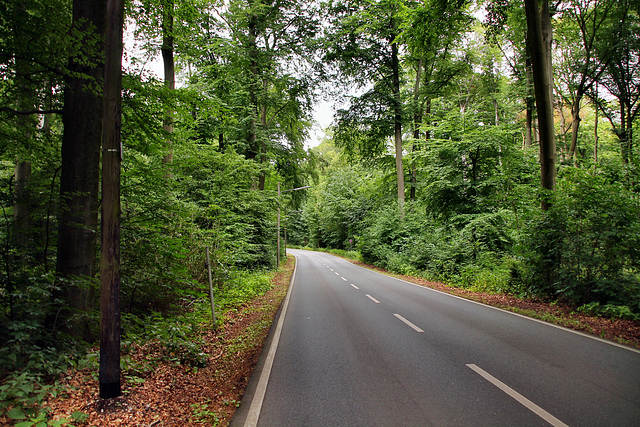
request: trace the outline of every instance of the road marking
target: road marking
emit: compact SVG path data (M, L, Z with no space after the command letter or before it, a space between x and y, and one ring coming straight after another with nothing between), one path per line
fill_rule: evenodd
M427 286L421 285L402 279L388 275L357 265L350 261L346 261L357 267L395 280L424 290L427 292L434 292L449 297L461 300L469 303L474 304L515 316L569 333L593 340L639 354L640 354L640 349L632 347L602 338L583 332L575 330L538 319L526 316L522 314L495 307L459 296L431 288Z
M289 303L291 293L296 275L298 262L296 262L287 293L282 307L282 311L278 320L272 341L267 354L252 401L248 411L244 426L249 427L257 426L269 379L273 365L285 317Z
M339 276L340 274L337 272L334 273Z
M502 382L474 364L467 364L468 367L490 382L504 392L540 417L553 426L558 427L568 427L567 425L525 397Z
M380 301L379 301L370 295L369 294L365 294L366 296L374 302L378 304L380 304Z
M425 331L423 330L399 314L394 314L394 316L406 324L417 332L422 333Z
M343 277L340 278L344 281L347 281L347 279Z
M350 284L352 287L358 290L360 288L358 287L354 284Z

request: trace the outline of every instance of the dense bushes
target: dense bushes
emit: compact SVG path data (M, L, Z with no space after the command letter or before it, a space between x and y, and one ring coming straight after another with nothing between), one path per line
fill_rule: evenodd
M571 168L559 182L553 206L547 213L540 213L531 219L522 239L523 261L525 280L534 291L567 300L578 305L593 303L630 306L633 311L640 314L640 207L636 198L622 184L609 182L604 175L594 175Z
M398 217L397 205L387 206L373 213L367 227L359 240L358 247L362 254L364 260L397 272L407 274L420 274L433 279L447 280L466 285L476 285L473 272L498 267L513 245L513 238L507 234L512 215L506 211L458 217L451 223L442 223L427 215L423 206L419 203L409 204L403 218Z
M596 171L568 166L561 167L551 209L545 212L540 209L534 153L529 149L476 150L476 154L490 156L475 158L478 163L473 180L468 173L473 167L470 162L464 163L466 146L449 141L436 144L425 155L429 162L422 171L425 182L418 200L405 203L402 212L386 185L390 179L386 169L368 166L346 167L336 162L322 177L305 206L299 230L308 230L311 244L341 249L353 244L365 261L398 273L419 275L483 291L508 293L564 301L585 312L615 317L633 318L640 315L640 203L633 189L633 169L629 168L626 177L619 174L620 166L607 160Z

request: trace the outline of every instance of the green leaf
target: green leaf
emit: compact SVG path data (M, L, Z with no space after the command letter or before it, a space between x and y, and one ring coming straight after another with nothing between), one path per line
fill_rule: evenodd
M21 408L14 408L9 411L8 410L7 416L12 419L16 420L20 419L24 419L26 418L26 414L24 412Z
M81 411L74 411L71 416L72 420L76 422L83 423L89 418L89 414Z

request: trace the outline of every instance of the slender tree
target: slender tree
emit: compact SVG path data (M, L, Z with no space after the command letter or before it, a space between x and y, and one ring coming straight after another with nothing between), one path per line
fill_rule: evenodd
M467 67L466 61L453 59L453 55L459 42L471 24L471 18L467 12L468 0L440 1L424 1L420 6L408 5L403 6L404 21L403 30L399 38L408 48L408 60L417 61L413 94L413 102L410 108L413 112L414 142L412 148L414 155L418 147L417 142L420 138L420 129L424 120L429 120L431 99L442 94L453 79L457 75ZM414 201L416 196L417 175L415 159L412 163L410 200ZM429 133L425 131L425 140L429 139Z
M556 37L562 62L555 68L559 70L561 82L565 83L568 93L563 96L564 91L559 91L571 108L571 137L568 153L569 159L575 159L579 138L582 102L585 95L590 92L605 71L611 59L615 44L611 43L603 44L604 49L596 55L597 40L604 36L603 30L618 0L595 1L591 0L573 0L567 4L562 16L561 24Z
M614 7L610 14L603 37L596 42L596 54L600 58L608 58L607 67L600 80L601 86L617 99L617 107L610 108L611 103L600 97L596 98L596 102L610 123L620 143L622 160L628 165L634 156L634 147L633 132L634 122L640 113L640 48L640 6L637 1L627 0L616 1Z
M331 8L334 18L334 27L328 31L325 60L338 66L342 74L361 86L373 85L373 89L353 102L350 111L343 111L338 121L336 141L350 152L355 152L354 147L365 157L378 154L384 151L386 138L392 137L394 147L397 190L397 199L400 206L401 216L405 199L405 182L403 162L403 140L402 136L403 104L401 97L401 90L404 74L400 61L400 42L398 38L401 32L402 17L400 13L403 2L394 0L378 2L366 0L345 4L337 2Z

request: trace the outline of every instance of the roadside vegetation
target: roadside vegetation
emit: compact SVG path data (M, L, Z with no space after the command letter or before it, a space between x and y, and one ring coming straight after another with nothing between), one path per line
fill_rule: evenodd
M206 296L194 300L177 315L163 316L157 313L140 322L127 317L127 323L132 323L123 332L122 354L123 396L112 400L99 399L97 388L98 349L93 347L82 348L59 359L45 368L34 363L35 353L19 374L8 376L0 389L0 400L3 412L0 416L0 425L13 424L20 426L92 425L125 426L141 425L190 426L196 425L227 426L241 400L277 311L286 294L296 261L290 256L276 272L262 272L239 277L217 293L218 323L214 326L211 321L210 305Z
M640 160L637 129L640 112L640 14L637 1L625 0L446 0L330 0L303 2L291 0L5 0L0 15L0 418L19 426L87 423L91 413L80 406L59 421L46 406L65 393L80 394L93 403L98 381L106 401L135 387L144 387L159 366L176 366L199 376L221 349L218 335L237 323L243 306L268 291L277 260L278 239L303 247L332 250L397 274L450 284L461 292L538 302L576 315L595 316L637 330L640 317ZM314 132L314 108L322 99L330 103L334 118L316 147L305 147ZM215 424L217 397L189 401L192 418ZM259 341L266 320L258 320L250 338L227 344L239 355ZM209 269L219 316L215 326L209 320ZM98 361L96 347L102 337L112 351ZM68 381L77 389L70 393L55 385ZM67 377L70 369L80 372L82 382ZM118 50L124 24L125 55ZM225 397L232 408L237 397ZM163 71L150 70L154 61Z
M625 345L640 348L640 319L617 314L604 314L600 311L593 311L586 307L577 308L574 304L561 302L550 298L543 298L530 295L524 296L506 292L502 289L497 290L486 287L470 287L450 282L446 283L426 279L424 275L414 275L395 273L370 264L364 263L360 252L354 250L350 251L329 249L319 249L320 251L334 254L346 259L355 264L370 269L419 285L475 301L484 304L586 333ZM308 247L296 247L300 249L313 250Z

